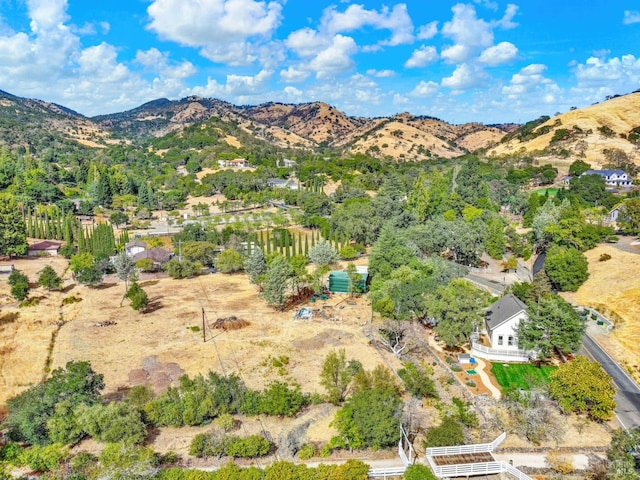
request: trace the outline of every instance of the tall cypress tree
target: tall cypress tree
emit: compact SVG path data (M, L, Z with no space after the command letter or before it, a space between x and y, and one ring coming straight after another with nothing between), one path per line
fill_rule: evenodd
M306 256L308 256L309 252L309 239L308 235L305 235L305 239L304 254Z

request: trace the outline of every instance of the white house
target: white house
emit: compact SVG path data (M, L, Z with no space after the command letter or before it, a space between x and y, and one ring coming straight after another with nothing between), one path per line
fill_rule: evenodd
M134 241L130 242L125 245L125 251L128 257L132 257L148 249L146 243L138 240Z
M536 352L521 350L518 345L517 330L521 321L528 319L526 304L512 294L507 294L488 308L486 317L484 334L490 346L481 344L479 333L472 338L471 345L472 354L478 357L496 361L526 362L536 357Z
M616 187L629 187L632 185L632 181L628 174L622 170L615 169L613 170L588 170L581 174L581 176L588 175L596 175L600 176L604 179L607 186Z

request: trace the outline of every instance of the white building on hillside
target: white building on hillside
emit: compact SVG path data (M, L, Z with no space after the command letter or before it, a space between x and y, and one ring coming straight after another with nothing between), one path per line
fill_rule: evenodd
M527 306L512 294L508 294L490 306L487 312L484 331L480 332L473 337L471 343L472 354L478 357L496 361L515 362L527 362L536 356L535 351L526 351L519 348L517 333L520 322L528 319Z

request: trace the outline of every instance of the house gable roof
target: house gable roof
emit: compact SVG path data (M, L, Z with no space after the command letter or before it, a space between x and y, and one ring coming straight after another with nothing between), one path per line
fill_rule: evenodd
M29 245L28 249L34 251L56 250L60 248L62 244L57 242L45 240L45 241L38 242L31 245Z
M135 240L130 242L125 245L125 248L130 249L136 247L147 248L147 244L144 242L139 240Z
M597 175L609 177L613 174L620 176L625 174L626 173L622 170L618 169L613 169L609 170L589 170L585 171L582 175Z
M492 330L499 326L519 313L527 310L527 306L513 294L508 294L490 306L487 312L487 327Z
M166 250L160 247L157 247L152 249L143 251L133 255L131 259L134 263L140 260L145 259L150 259L157 263L163 264L169 261L172 255Z

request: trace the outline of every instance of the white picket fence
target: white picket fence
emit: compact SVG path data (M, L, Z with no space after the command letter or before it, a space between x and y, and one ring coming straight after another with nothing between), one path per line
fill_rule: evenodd
M484 346L472 339L471 344L471 355L493 361L516 362L527 362L538 357L534 351L517 350L497 349Z
M486 475L504 473L512 475L519 480L533 480L532 478L506 462L500 461L489 462L466 464L443 466L436 466L432 468L436 476L441 477L460 477L476 475Z
M508 463L501 461L484 462L450 465L437 466L431 457L438 456L483 453L489 453L494 451L506 438L506 432L504 432L490 443L440 447L427 448L425 453L429 464L435 475L441 478L504 473L508 473L514 476L519 480L532 480L531 478Z
M427 457L463 454L467 454L491 452L497 448L506 438L506 432L504 432L493 441L489 443L465 445L427 448L425 453Z
M385 479L390 478L399 477L403 476L407 468L405 465L401 467L380 468L370 469L368 473L368 478L381 478Z

